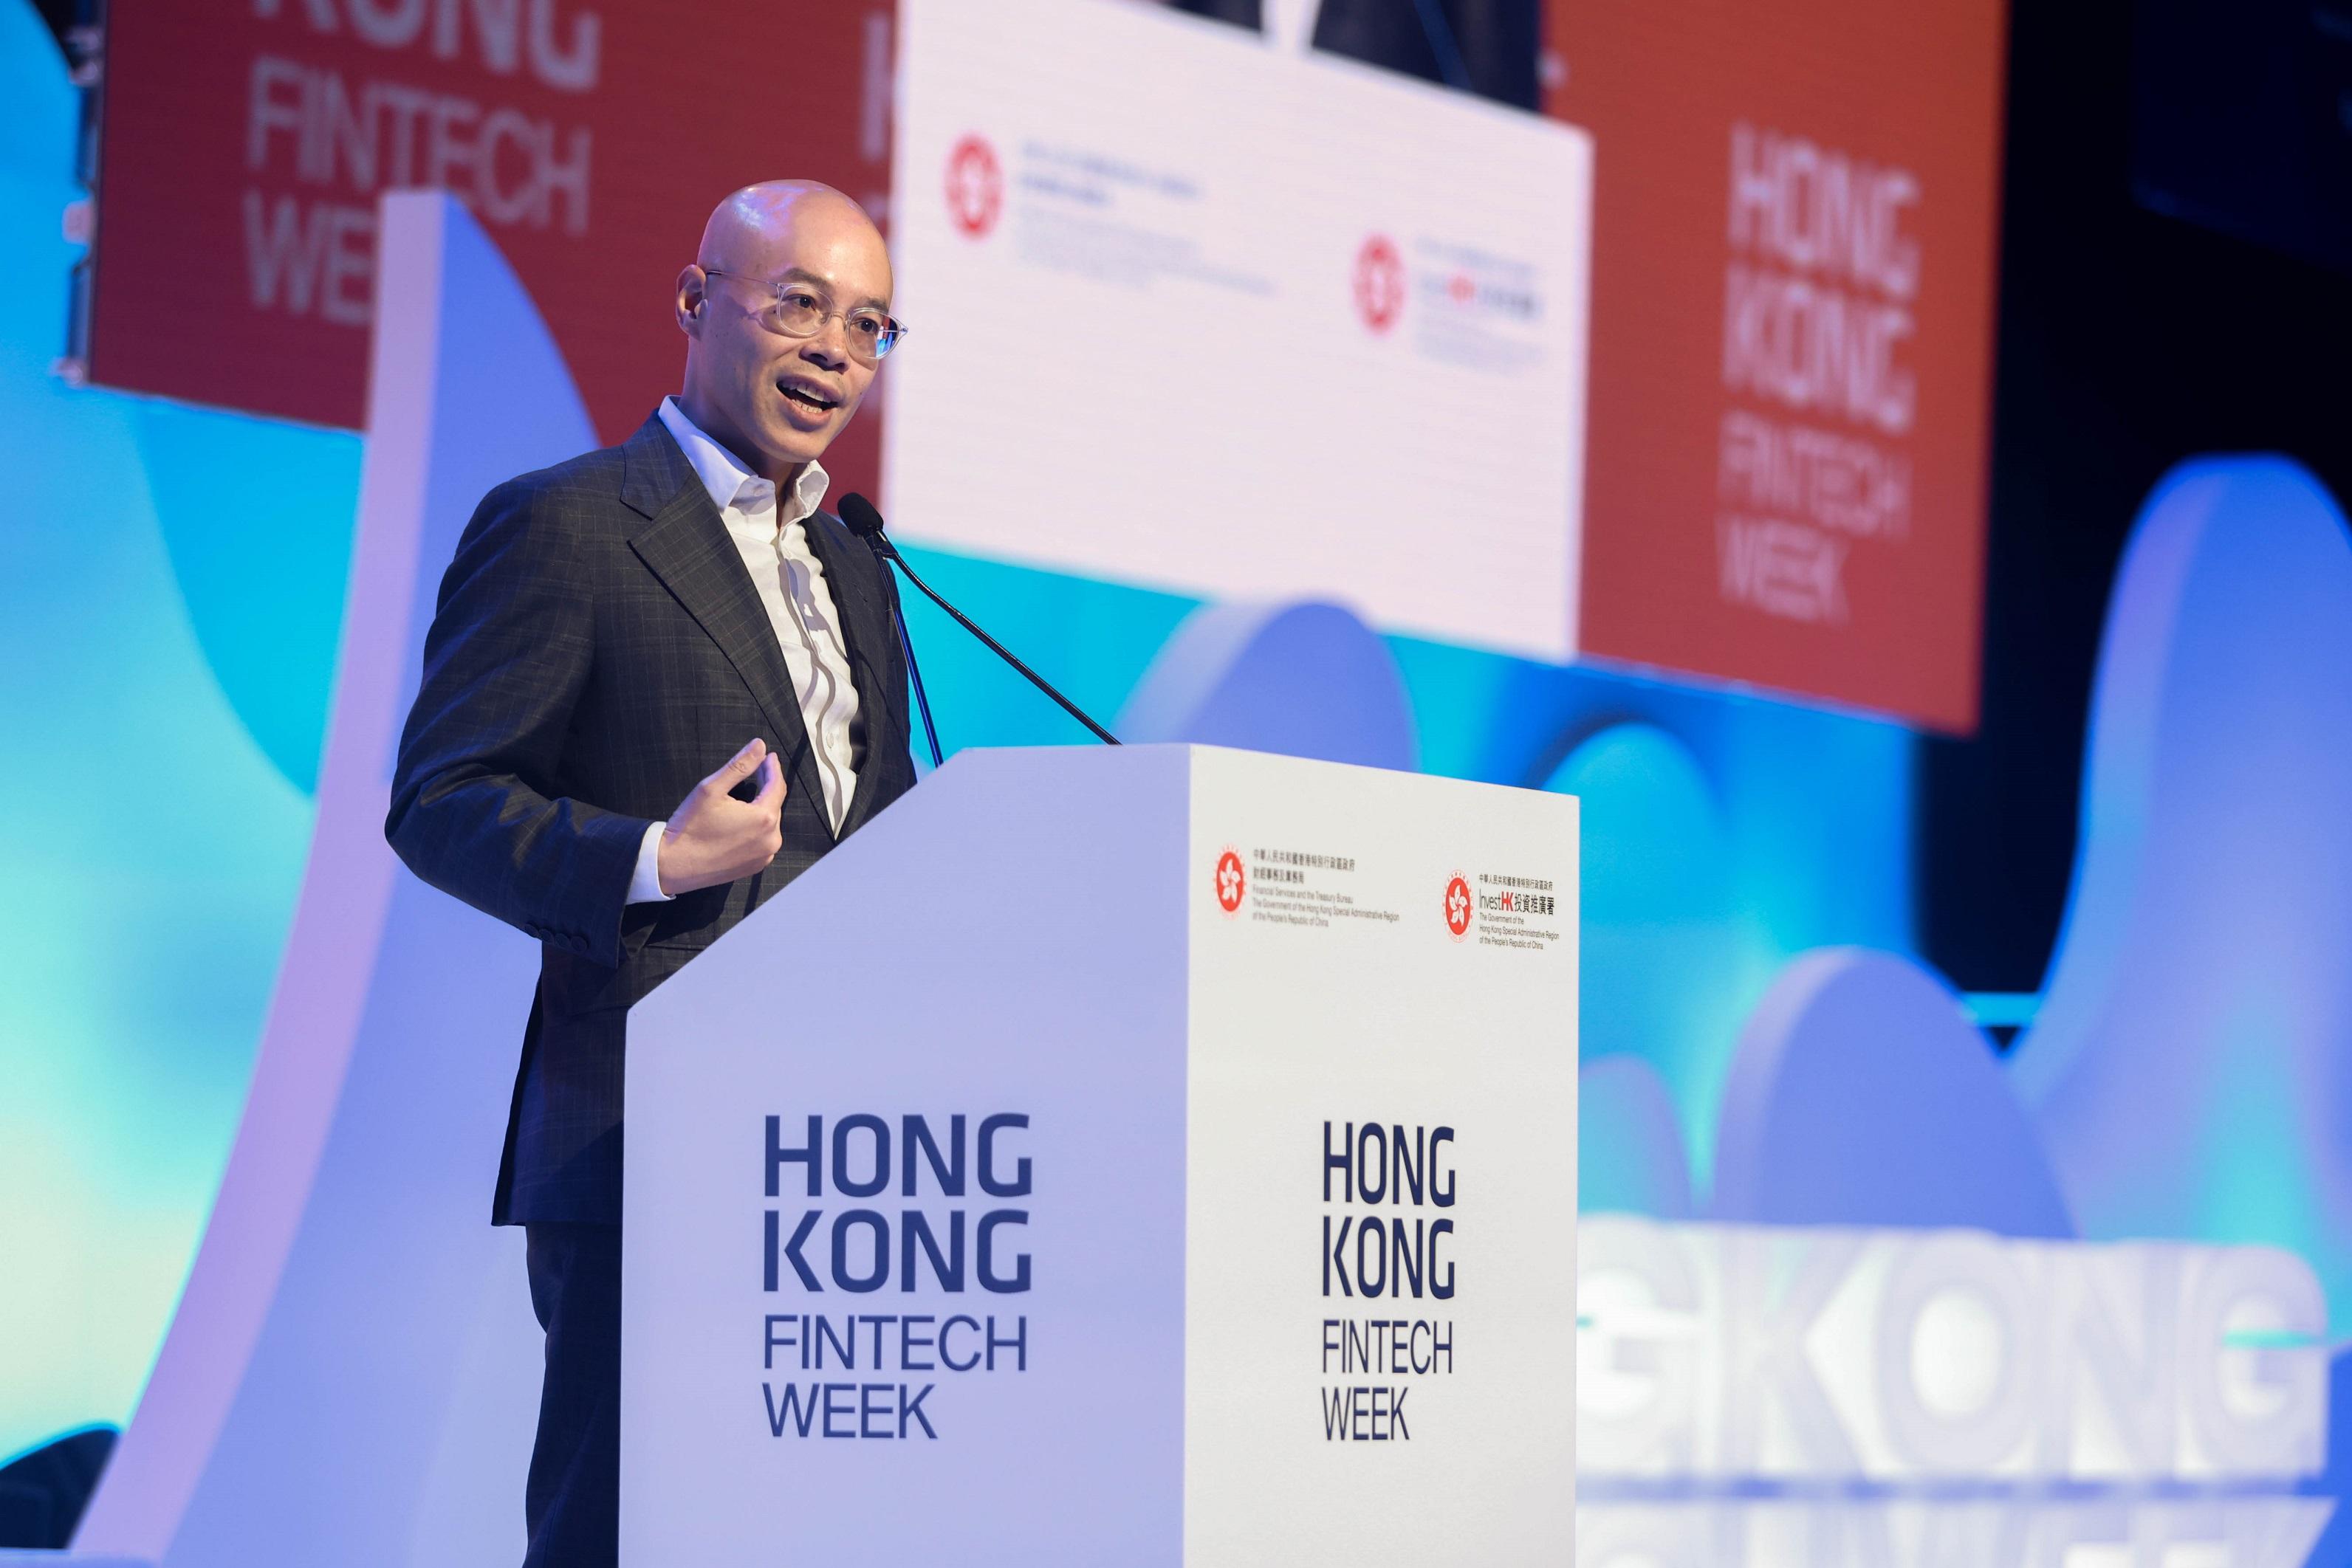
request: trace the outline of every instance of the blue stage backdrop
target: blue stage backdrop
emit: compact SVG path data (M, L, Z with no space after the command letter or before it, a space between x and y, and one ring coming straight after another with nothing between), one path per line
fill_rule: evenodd
M1911 878L1915 742L1878 720L1371 633L1342 606L1216 604L936 551L911 551L927 575L1136 738L1213 740L1577 793L1585 801L1582 905L1587 1207L1766 1224L1975 1225L2012 1237L2271 1242L2309 1260L2343 1328L2352 1293L2352 1177L2335 1126L2352 1019L2340 956L2352 930L2352 847L2340 806L2352 789L2352 549L2340 511L2307 474L2276 459L2188 465L2151 497L2117 584L2093 716L2080 867L2043 1008L2007 1063L1915 952ZM0 546L1 872L14 893L0 923L16 969L0 1005L0 1455L133 1409L192 1257L236 1126L303 871L349 566L362 444L353 436L72 389L57 380L75 107L60 58L29 8L0 0L0 93L21 109L0 126L0 413L18 507ZM1084 743L1080 731L919 601L909 612L948 746Z
M18 972L0 998L0 1457L79 1425L129 1417L180 1288L231 1140L303 862L357 495L362 443L353 436L65 387L49 370L64 341L64 283L78 251L62 239L77 108L62 58L30 5L0 4L0 419L17 501L0 550L0 725L12 761L0 774L0 873L18 891L0 917ZM1891 724L1383 638L1406 698L1419 768L1444 775L1574 789L1588 800L1587 1049L1645 1057L1669 1086L1704 1186L1714 1106L1740 1021L1786 957L1832 942L1911 950L1906 850L1913 739ZM932 552L914 552L925 573L1097 713L1115 713L1196 604L1187 599ZM919 601L910 616L947 746L1079 742L1083 734Z

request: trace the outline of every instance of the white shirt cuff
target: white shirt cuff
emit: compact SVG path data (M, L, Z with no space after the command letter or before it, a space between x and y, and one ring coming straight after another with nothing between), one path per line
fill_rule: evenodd
M627 904L669 901L673 896L663 892L658 881L658 854L661 839L667 826L666 821L656 821L649 825L643 838L626 897Z

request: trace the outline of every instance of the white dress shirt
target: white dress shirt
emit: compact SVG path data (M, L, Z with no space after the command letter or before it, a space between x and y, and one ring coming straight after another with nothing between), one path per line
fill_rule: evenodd
M713 501L751 577L779 643L813 747L830 823L838 830L856 787L855 727L860 709L844 637L822 564L809 544L804 520L816 512L828 486L828 475L814 460L803 466L780 519L776 484L751 473L737 457L695 425L673 398L664 399L657 414L680 446ZM658 881L658 848L667 822L655 822L643 840L627 902L666 900ZM781 737L770 737L772 751L782 751Z

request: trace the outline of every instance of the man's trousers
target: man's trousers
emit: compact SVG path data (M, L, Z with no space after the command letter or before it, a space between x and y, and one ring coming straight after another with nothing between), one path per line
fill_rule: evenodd
M620 1364L621 1230L617 1226L531 1222L527 1228L530 1289L536 1314L545 1333L545 1371L536 1438L526 1486L525 1509L529 1537L525 1568L615 1568L617 1558L618 1426Z

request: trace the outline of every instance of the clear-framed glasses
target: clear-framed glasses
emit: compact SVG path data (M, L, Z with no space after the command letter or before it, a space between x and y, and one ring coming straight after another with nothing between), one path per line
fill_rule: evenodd
M706 277L733 277L772 290L776 302L762 316L766 325L782 335L796 339L814 338L829 319L842 319L852 356L872 365L887 356L909 329L885 313L868 307L840 313L830 309L823 297L799 280L772 281L703 267Z

